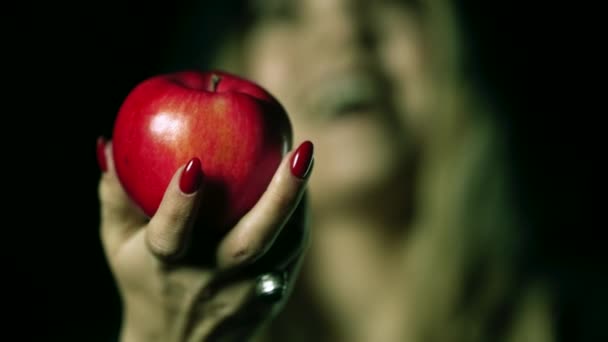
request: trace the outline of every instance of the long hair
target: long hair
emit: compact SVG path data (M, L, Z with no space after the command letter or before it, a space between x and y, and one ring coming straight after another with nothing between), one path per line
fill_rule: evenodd
M549 281L530 267L534 246L533 229L518 202L524 190L519 187L512 162L512 137L509 131L508 113L495 99L495 89L471 72L474 62L463 20L453 2L446 0L423 0L421 4L432 54L434 96L435 107L430 136L425 146L418 183L416 222L411 230L406 260L409 283L406 303L408 315L402 319L408 335L406 340L419 342L482 341L529 341L542 342L555 340L554 289ZM173 68L208 65L217 52L214 45L223 38L206 32L217 32L200 27L201 21L184 20L184 32L194 33L175 43L180 59L169 63ZM272 339L298 341L293 334L295 312L285 312L268 331ZM219 25L224 12L234 12L239 6L225 6L206 11L217 14L205 22L208 26ZM189 11L191 19L201 14L196 9ZM204 50L189 47L207 45ZM241 18L232 22L244 23Z
M556 339L553 312L553 289L546 279L530 269L533 242L530 238L532 229L518 201L524 190L517 183L513 161L512 137L509 128L508 113L501 107L493 85L471 73L470 64L474 62L469 39L463 23L453 2L442 0L427 0L427 18L434 50L443 52L435 58L436 105L433 125L433 139L429 141L420 181L419 216L418 228L412 232L410 249L407 258L410 283L407 305L410 313L404 323L408 326L410 341L552 341Z

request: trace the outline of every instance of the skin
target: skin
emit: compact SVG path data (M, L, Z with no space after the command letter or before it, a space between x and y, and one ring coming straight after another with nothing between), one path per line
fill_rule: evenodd
M416 12L404 5L386 1L330 0L303 0L299 1L278 1L279 11L271 6L272 1L262 1L262 15L248 32L239 39L239 68L230 71L239 72L261 84L280 100L289 114L294 128L294 141L312 140L315 145L315 169L308 189L305 182L289 173L288 161L293 151L286 156L266 194L217 246L207 246L218 262L204 266L183 262L189 246L189 226L204 189L187 196L176 187L181 169L177 170L157 213L149 222L131 204L116 179L111 159L111 143L107 146L108 171L103 174L99 189L102 208L101 237L125 306L121 341L203 341L220 334L225 340L243 341L283 308L285 301L261 305L251 299L257 269L283 267L288 270L290 293L304 259L307 233L290 245L281 244L280 233L303 223L301 219L291 217L298 205L309 205L314 232L298 286L312 294L307 304L322 312L323 322L300 322L302 330L295 333L305 337L309 323L316 335L332 341L402 341L406 279L403 273L403 256L411 223L412 194L418 148L425 139L428 84L422 34ZM275 257L270 266L252 267L269 250L274 248L291 251ZM236 315L253 313L254 318L226 329L222 326ZM311 201L300 203L305 190ZM211 287L215 291L201 297Z
M316 0L263 2L260 19L244 40L245 73L275 94L285 106L293 122L295 139L310 139L316 146L315 175L310 184L313 230L311 248L307 257L299 290L308 293L306 305L310 305L310 293L315 300L316 310L329 318L328 322L313 322L307 331L315 331L314 340L321 336L332 341L401 341L407 284L403 254L406 250L411 217L407 215L412 205L416 150L424 142L428 115L426 102L429 84L420 20L414 10L405 5L388 1ZM380 89L379 94L359 103L355 100L352 109L341 109L350 100L341 98L340 90L355 93L366 87L365 81ZM306 306L294 301L294 312Z
M315 145L315 169L306 191L309 201L299 202L306 182L291 177L283 163L267 196L217 245L193 245L191 249L209 251L218 262L207 266L187 264L180 251L189 244L187 223L195 209L196 199L205 195L183 196L172 184L167 191L164 209L149 221L142 221L128 204L110 169L102 178L102 237L126 307L122 341L246 341L259 328L264 328L255 341L397 341L500 341L497 325L513 308L513 324L506 340L518 341L524 336L551 341L551 306L542 283L524 291L522 297L513 296L518 286L510 257L500 254L518 241L506 188L510 186L502 168L501 142L491 115L471 117L485 110L460 63L458 31L445 1L423 1L436 12L429 16L398 0L259 0L260 11L250 27L228 40L215 65L243 75L264 86L282 102L291 118L296 142L310 139ZM258 306L250 295L256 274L283 267L289 271L289 294L281 301ZM311 242L304 257L307 233L283 240L280 235L306 223L292 214L298 204L310 211ZM433 36L425 36L430 25ZM272 253L276 249L292 253Z
M317 148L317 176L311 181L313 204L317 213L321 210L334 212L336 204L353 206L355 200L369 204L370 197L383 192L377 191L388 184L393 185L404 169L403 162L417 137L412 134L413 128L404 132L406 126L423 126L425 82L422 39L413 11L402 5L384 1L377 2L344 0L303 0L299 1L262 1L260 18L244 40L245 50L244 73L267 88L280 99L285 106L293 123L296 141L306 139L314 141ZM349 113L341 112L339 87L354 93L366 86L375 88L372 103L351 104L360 106Z
M294 212L302 200L307 181L291 174L289 163L293 150L284 158L267 190L258 202L221 241L204 251L213 255L212 263L192 262L191 229L200 199L204 196L204 178L200 189L187 195L178 186L184 165L177 170L166 191L158 211L150 220L130 200L116 177L110 143L104 148L107 167L99 183L99 195L101 202L101 237L108 262L115 277L124 305L123 320L120 341L202 341L206 340L241 341L252 335L269 318L274 316L284 302L267 303L257 300L253 292L257 275L268 271L283 270L287 271L287 296L291 290L307 242L305 226L301 225L301 215ZM276 240L284 249L270 248ZM196 251L198 256L203 246L198 245ZM269 262L262 254L272 256Z

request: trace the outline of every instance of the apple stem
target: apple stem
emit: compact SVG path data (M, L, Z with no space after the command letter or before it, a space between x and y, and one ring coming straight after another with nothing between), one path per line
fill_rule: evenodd
M216 74L212 74L211 77L211 82L209 86L209 91L215 92L221 79L221 77L220 76Z

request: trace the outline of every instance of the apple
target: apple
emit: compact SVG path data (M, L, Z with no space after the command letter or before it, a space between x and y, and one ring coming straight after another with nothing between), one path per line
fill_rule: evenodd
M275 97L262 87L250 80L227 72L211 70L185 70L153 76L136 85L128 94L119 109L113 128L113 155L117 177L132 200L150 217L154 215L169 183L176 170L194 157L199 157L204 176L203 201L200 208L199 219L204 225L223 230L235 224L258 200L267 187L283 157L291 147L292 133L291 123L283 107Z

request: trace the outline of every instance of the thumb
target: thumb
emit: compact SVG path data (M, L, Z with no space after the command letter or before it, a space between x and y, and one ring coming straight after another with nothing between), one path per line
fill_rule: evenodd
M157 211L151 219L146 230L146 240L149 250L156 256L165 261L169 261L178 257L184 252L187 246L192 225L196 218L199 201L199 194L203 179L203 174L199 158L193 158L188 163L177 170L169 184L159 207Z
M100 217L101 235L104 247L109 254L113 254L129 238L149 221L140 208L133 203L123 188L116 173L112 152L112 143L101 137L97 141L97 156L102 173L98 186L98 193L100 204Z

